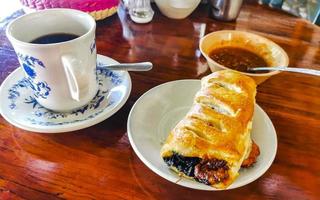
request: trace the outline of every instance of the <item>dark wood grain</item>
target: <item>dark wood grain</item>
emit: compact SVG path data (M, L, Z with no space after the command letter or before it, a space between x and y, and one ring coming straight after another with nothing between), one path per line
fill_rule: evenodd
M0 117L0 199L167 199L320 199L320 78L300 74L282 73L271 78L258 87L257 101L272 119L278 135L278 150L276 158L272 166L261 178L246 186L228 191L218 192L199 191L182 187L165 180L148 169L137 157L130 146L126 131L126 124L129 111L136 100L145 92L155 86L168 81L189 78L200 78L210 73L208 66L199 51L198 46L202 28L206 33L224 29L246 30L269 38L284 48L290 57L290 65L309 68L320 69L320 28L306 21L254 3L248 3L243 6L238 21L228 23L216 21L207 17L207 8L201 5L189 18L182 20L167 19L156 10L153 21L145 25L137 25L127 18L123 10L119 10L118 14L98 23L96 36L98 53L109 56L121 62L131 62L149 60L154 63L154 68L151 72L131 73L133 88L130 98L123 108L112 117L92 127L75 132L49 135L27 132L13 126ZM19 65L15 54L4 33L7 22L0 22L0 82ZM21 15L20 11L15 15Z

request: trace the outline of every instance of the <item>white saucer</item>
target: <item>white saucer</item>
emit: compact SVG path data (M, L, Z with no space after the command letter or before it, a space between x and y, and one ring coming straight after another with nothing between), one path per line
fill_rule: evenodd
M97 79L99 86L97 94L91 102L84 106L74 111L65 113L55 112L48 110L37 103L37 101L33 98L32 91L28 88L24 78L23 70L19 67L7 77L0 87L0 113L10 123L22 129L35 132L48 133L52 133L72 131L82 129L96 124L110 117L120 109L128 99L131 89L131 81L129 73L126 71L113 71L100 67L104 64L115 64L119 62L105 56L99 55L97 57Z
M127 129L130 142L135 152L142 161L153 171L162 177L174 183L187 187L202 190L218 190L190 179L183 178L179 181L180 177L176 173L169 169L160 156L160 150L162 145L170 132L177 122L183 118L190 108L192 104L195 93L200 89L200 80L179 80L160 85L150 90L138 99L130 112L127 125ZM270 167L275 157L277 149L277 139L275 130L271 121L265 112L256 103L253 121L253 127L251 136L260 148L261 153L253 167L246 169L241 169L240 174L234 183L226 189L230 189L240 187L250 183L263 175L266 170Z

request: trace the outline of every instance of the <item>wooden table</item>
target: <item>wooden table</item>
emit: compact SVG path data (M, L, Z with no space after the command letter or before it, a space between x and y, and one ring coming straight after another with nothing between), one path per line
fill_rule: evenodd
M133 87L130 98L122 109L112 117L90 128L69 133L55 134L43 134L27 132L11 125L0 116L0 199L167 199L289 199L320 199L320 78L306 75L290 73L282 73L268 80L258 87L257 102L268 114L274 123L278 137L278 151L273 165L261 178L246 186L228 191L216 192L199 191L178 186L160 177L147 168L134 153L129 143L126 128L128 114L135 101L144 93L153 87L165 82L180 79L193 78L198 79L210 73L209 69L198 48L199 39L203 34L223 29L246 30L269 38L284 48L290 57L290 65L320 69L320 28L306 21L257 4L251 1L243 6L238 20L234 23L219 22L207 17L207 8L201 5L189 18L182 20L174 20L166 18L157 11L151 24L138 25L129 20L122 9L118 14L97 23L97 45L98 53L109 56L121 62L133 62L147 60L154 62L154 70L144 73L131 73ZM5 27L8 22L0 22L0 69L1 73L0 82L18 66L16 56L5 36ZM22 15L18 12L14 15Z

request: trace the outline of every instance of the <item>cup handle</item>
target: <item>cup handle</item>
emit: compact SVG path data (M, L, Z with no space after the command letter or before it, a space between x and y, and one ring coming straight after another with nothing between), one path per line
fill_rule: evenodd
M73 100L74 99L76 101L80 101L80 95L79 84L77 79L76 72L75 68L80 66L80 63L74 56L70 55L63 55L61 58L64 69L68 84L70 94Z

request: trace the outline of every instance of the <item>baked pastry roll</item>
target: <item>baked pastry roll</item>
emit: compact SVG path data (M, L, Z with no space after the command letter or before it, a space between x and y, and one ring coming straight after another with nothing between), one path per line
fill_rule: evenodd
M201 81L201 88L195 96L193 105L187 114L176 126L169 134L161 150L161 155L164 161L174 170L180 174L219 189L223 189L229 186L236 178L243 162L245 167L251 166L259 154L259 150L256 145L252 148L253 144L250 135L252 124L252 120L254 109L256 90L256 85L253 79L232 70L223 70L211 74L205 77ZM255 149L252 153L250 149Z

